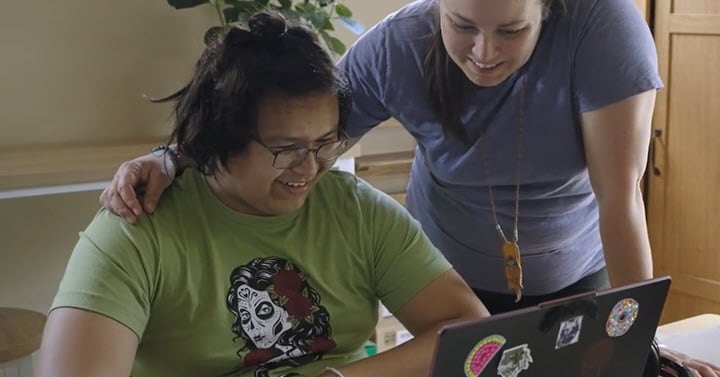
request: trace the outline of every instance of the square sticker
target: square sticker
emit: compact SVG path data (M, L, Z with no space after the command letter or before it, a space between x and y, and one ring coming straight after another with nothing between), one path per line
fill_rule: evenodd
M566 347L576 343L579 341L582 325L583 316L577 316L562 322L559 329L556 341L555 349L558 349Z

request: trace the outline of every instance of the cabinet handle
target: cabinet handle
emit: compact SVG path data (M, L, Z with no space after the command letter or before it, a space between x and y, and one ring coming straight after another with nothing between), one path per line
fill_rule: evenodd
M650 149L650 159L651 167L652 171L655 176L661 176L662 174L661 170L657 167L656 160L656 147L657 149L656 143L661 143L662 130L656 128L653 132L653 136L651 140Z

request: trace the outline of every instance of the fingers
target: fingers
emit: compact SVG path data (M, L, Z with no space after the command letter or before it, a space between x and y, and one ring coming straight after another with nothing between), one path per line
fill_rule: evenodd
M119 174L123 171L122 167L118 172L119 176L115 180L117 183L115 193L119 198L123 205L122 208L130 210L136 216L142 215L142 208L136 194L134 187L138 185L139 183L138 169L134 166L128 166L125 174Z
M175 176L175 167L172 161L168 161L167 154L163 153L152 157L146 164L144 160L140 170L142 180L146 184L143 203L144 208L147 213L151 213L155 210L157 203L163 192L172 182Z
M114 177L111 183L103 192L100 197L100 201L103 206L111 212L122 217L126 221L133 224L137 221L137 217L142 214L142 210L133 187L139 185L139 167L134 162L126 162L121 164Z
M171 184L173 178L166 170L148 170L146 179L147 185L145 189L144 200L144 208L147 213L152 213L155 209L158 201L164 190Z
M132 224L136 222L137 218L131 209L126 205L117 192L117 184L115 180L111 184L106 187L101 194L99 200L101 205L106 209L112 213L122 217L126 221Z
M662 346L660 348L662 356L666 357L688 368L692 372L694 376L701 377L720 377L720 367L709 362L695 359L675 350L670 349L666 346Z
M137 199L131 185L128 187L128 181L123 178L127 175L135 175L126 167L121 166L112 183L110 201L111 211L124 218L128 222L132 224L136 224L138 214L136 214L135 210L128 205L128 199L134 199L137 204ZM130 193L127 192L129 189Z
M702 362L695 360L684 361L683 365L692 370L696 377L720 377L720 369L716 368L710 364L706 364Z
M174 167L165 167L165 154L158 156L151 154L122 163L115 174L111 183L100 195L100 202L105 208L122 217L128 222L134 224L143 212L151 213L156 209L156 204L163 192L170 184L174 177ZM135 190L140 189L145 187L145 193L142 205Z

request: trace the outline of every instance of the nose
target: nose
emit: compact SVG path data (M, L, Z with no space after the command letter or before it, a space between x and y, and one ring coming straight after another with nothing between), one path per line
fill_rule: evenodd
M317 160L317 151L308 151L303 161L292 169L297 173L309 176L314 176L319 170L319 164Z
M475 39L474 44L472 51L473 56L482 63L489 63L493 61L498 54L498 47L492 37L483 35L483 33L478 33Z

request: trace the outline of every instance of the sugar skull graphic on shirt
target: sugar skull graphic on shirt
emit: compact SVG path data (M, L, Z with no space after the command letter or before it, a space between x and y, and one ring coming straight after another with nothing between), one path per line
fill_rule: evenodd
M321 359L325 353L337 347L333 339L329 313L321 304L320 294L310 286L306 275L290 261L275 257L254 259L245 265L237 267L231 272L230 285L227 296L227 307L233 315L232 331L235 336L233 340L241 345L236 354L241 358L241 369L256 368L254 376L261 377L269 376L269 370L284 366L294 366Z

